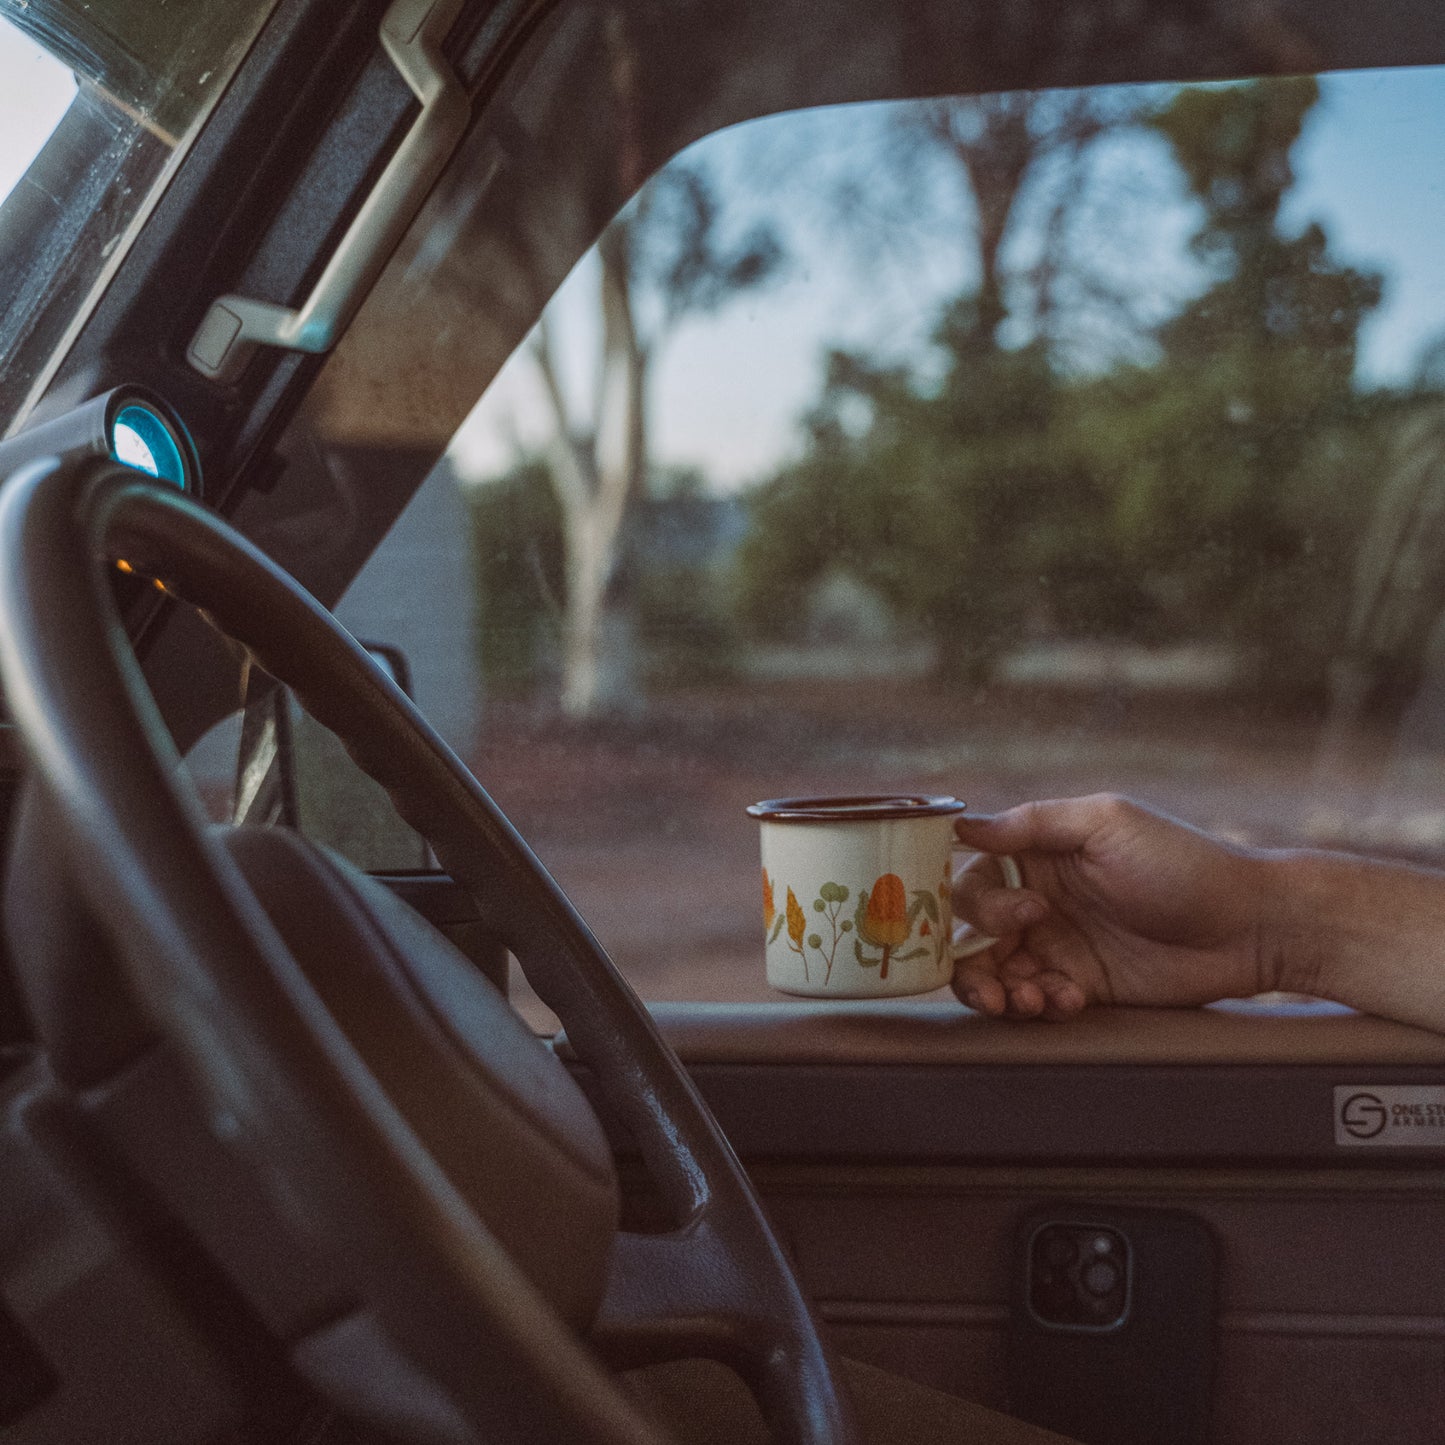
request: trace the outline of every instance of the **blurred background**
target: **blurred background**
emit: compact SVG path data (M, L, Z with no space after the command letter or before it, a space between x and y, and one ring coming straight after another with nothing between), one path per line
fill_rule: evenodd
M754 798L810 791L948 789L986 810L1035 797L1118 789L1240 840L1348 847L1445 863L1445 198L1435 140L1445 119L1445 75L1422 70L1181 88L1123 88L837 108L758 121L700 142L652 181L571 276L455 439L434 487L459 490L474 526L479 771L643 990L657 997L762 997L752 828L741 809Z

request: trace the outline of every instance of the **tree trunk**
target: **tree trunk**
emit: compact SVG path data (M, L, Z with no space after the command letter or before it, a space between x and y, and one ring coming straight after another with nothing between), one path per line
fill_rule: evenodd
M604 549L587 535L586 516L566 529L566 601L563 643L561 703L564 713L573 718L587 717L597 711L602 696L600 655L601 615L610 559Z
M553 358L545 320L539 324L534 352L554 414L555 428L549 467L561 510L566 564L563 635L561 705L568 717L585 718L607 709L632 709L641 695L628 638L632 625L625 604L609 598L620 558L622 525L630 499L643 488L647 449L644 398L648 356L639 339L632 313L628 227L618 223L600 243L602 339L594 429L585 437L574 427Z

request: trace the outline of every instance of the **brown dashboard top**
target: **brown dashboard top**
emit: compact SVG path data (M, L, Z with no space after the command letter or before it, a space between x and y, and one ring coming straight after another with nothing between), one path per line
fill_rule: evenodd
M885 1000L822 1002L780 1001L756 1003L652 1003L649 1008L664 1035L686 1064L985 1065L1072 1064L1392 1064L1445 1065L1445 1036L1323 1004L1289 1004L1273 1007L1241 1002L1196 1009L1097 1008L1066 1024L991 1021L950 1002ZM556 1040L559 1051L568 1053L565 1034Z

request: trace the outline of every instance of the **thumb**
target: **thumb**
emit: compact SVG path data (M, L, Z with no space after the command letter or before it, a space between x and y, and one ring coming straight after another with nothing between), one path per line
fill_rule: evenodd
M1033 851L1049 853L1073 852L1082 848L1102 824L1104 811L1110 800L1097 797L1030 802L995 815L960 816L955 823L955 832L961 844L981 852L999 854Z

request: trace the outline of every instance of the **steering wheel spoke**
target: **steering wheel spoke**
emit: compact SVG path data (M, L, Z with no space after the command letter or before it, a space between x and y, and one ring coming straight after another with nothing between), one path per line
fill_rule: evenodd
M621 1368L687 1357L715 1358L737 1365L769 1349L757 1347L773 1333L758 1315L757 1301L738 1274L731 1254L710 1228L705 1213L682 1228L657 1235L620 1231L615 1237L606 1291L592 1330L592 1341L609 1362Z

